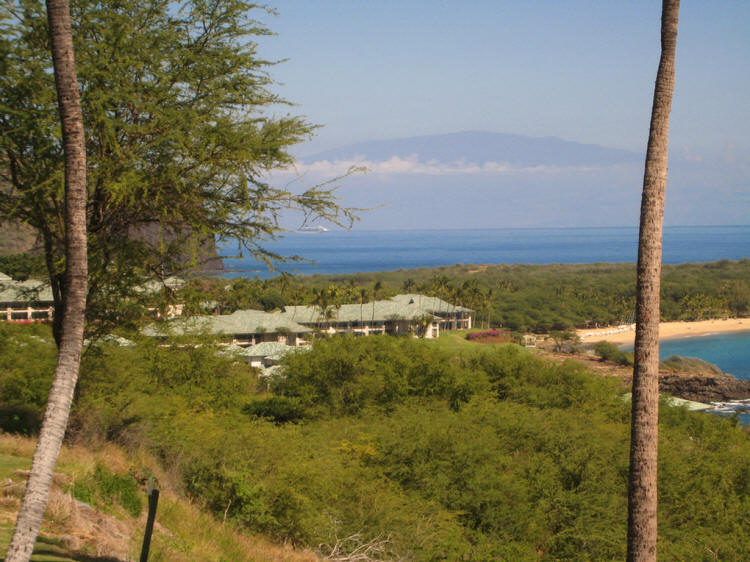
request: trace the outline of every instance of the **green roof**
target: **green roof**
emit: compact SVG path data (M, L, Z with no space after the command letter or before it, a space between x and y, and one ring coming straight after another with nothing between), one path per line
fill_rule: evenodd
M279 313L270 313L254 310L241 310L228 315L198 316L172 319L164 325L153 324L145 328L143 334L151 336L165 335L208 334L251 334L274 333L281 331L287 331L293 333L308 333L311 329L289 320Z
M138 293L150 295L160 293L163 289L165 287L173 290L181 288L185 283L184 279L174 276L170 276L162 280L152 279L147 281L141 285L137 286L134 290Z
M264 342L243 349L242 354L246 356L255 357L267 357L273 360L278 360L288 353L292 353L309 348L305 347L301 347L289 346L282 343L274 342Z
M29 280L21 282L10 280L0 280L0 302L33 303L53 303L53 297L51 289L47 283L37 280Z
M412 302L426 311L431 313L454 312L473 312L473 310L462 306L449 303L439 298L416 294L403 294L395 296L390 299L396 302L407 303Z
M325 321L348 322L373 321L380 322L398 319L410 321L433 316L417 306L389 301L377 301L363 304L347 304L329 309L332 315L330 320L325 319L320 309L315 306L287 306L281 314L288 318L298 322L312 324Z
M320 308L316 306L287 306L282 314L288 318L300 323L313 324L326 321L333 321L341 323L368 321L383 322L396 319L400 319L410 321L450 312L472 312L470 309L453 305L434 297L406 294L408 295L398 295L387 300L382 300L361 304L346 304L330 309L331 316L330 320L326 320Z
M154 324L144 329L144 334L153 336L170 334L177 335L208 333L206 334L256 334L286 331L293 333L305 333L313 331L302 324L315 324L326 321L332 321L340 323L369 322L375 321L380 323L393 320L418 321L425 318L432 319L443 313L472 312L469 308L452 305L438 298L419 295L399 295L387 300L382 300L361 304L346 304L329 309L332 316L330 320L325 320L320 309L315 306L286 306L283 312L268 313L256 310L240 310L228 315L198 316L170 320L166 325Z

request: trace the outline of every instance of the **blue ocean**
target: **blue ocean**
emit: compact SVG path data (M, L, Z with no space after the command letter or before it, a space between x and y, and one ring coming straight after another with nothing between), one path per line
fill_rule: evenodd
M265 245L268 250L283 256L299 256L311 261L278 264L275 272L269 272L265 265L251 257L240 255L237 244L226 244L219 248L227 268L226 276L270 277L281 271L298 274L339 274L449 265L458 263L487 264L501 263L518 264L625 262L636 262L638 231L636 227L611 227L604 228L465 229L461 230L393 230L387 231L339 230L317 233L291 232ZM750 226L701 226L697 227L666 227L664 231L663 260L668 264L750 258Z

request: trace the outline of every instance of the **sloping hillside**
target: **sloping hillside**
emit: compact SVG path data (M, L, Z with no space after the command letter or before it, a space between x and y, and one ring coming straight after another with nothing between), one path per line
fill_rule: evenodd
M135 503L126 501L127 493L123 482L134 481L126 469L136 463L143 466L142 471L153 471L162 488L149 560L154 561L234 560L311 562L319 559L314 553L274 544L262 537L238 533L229 525L218 521L178 494L170 483L170 476L161 470L154 459L144 454L136 459L127 456L120 448L109 445L94 451L79 447L63 448L41 533L31 561L80 562L114 562L139 559L146 516L146 492L136 488ZM0 485L2 492L0 503L0 554L4 553L9 542L35 443L33 439L0 433ZM86 494L91 506L74 497ZM116 492L112 483L121 483Z

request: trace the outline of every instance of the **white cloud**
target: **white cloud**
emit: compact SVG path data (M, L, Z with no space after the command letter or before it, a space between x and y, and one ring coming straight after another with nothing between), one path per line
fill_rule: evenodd
M308 163L303 161L297 162L294 166L279 170L274 173L305 175L309 174L330 177L343 175L353 167L366 167L369 174L384 175L427 175L440 176L463 175L556 175L562 173L584 173L601 171L605 168L597 166L574 166L566 167L541 165L525 167L513 166L507 163L490 161L480 164L463 159L450 162L441 162L436 160L420 161L417 153L404 158L395 156L381 162L369 161L362 155L349 160L325 160Z

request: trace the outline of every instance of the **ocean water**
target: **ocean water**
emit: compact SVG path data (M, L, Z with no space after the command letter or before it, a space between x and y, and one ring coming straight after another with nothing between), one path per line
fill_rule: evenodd
M718 366L723 371L743 380L750 380L750 320L748 320L748 331L724 334L712 334L704 336L679 338L660 342L660 358L665 359L672 355L698 358ZM745 424L750 424L750 400L742 400L734 402L723 404L719 412L714 412L724 415L729 415L737 411L739 420ZM632 346L622 348L632 350Z
M660 346L660 356L663 360L672 355L696 357L719 366L724 372L729 373L740 379L750 380L750 320L748 320L748 332L708 335L700 337L692 337L661 341Z
M637 261L637 227L609 227L602 228L467 229L461 230L395 230L389 231L337 230L321 233L287 233L283 238L266 244L267 249L283 256L300 256L312 262L279 264L275 273L269 272L265 265L251 257L238 257L237 244L225 244L219 248L227 269L227 276L270 277L282 271L298 274L338 274L448 265L459 263L487 264L500 263L519 264L625 262ZM703 226L699 227L665 227L663 258L667 264L750 258L750 226Z

